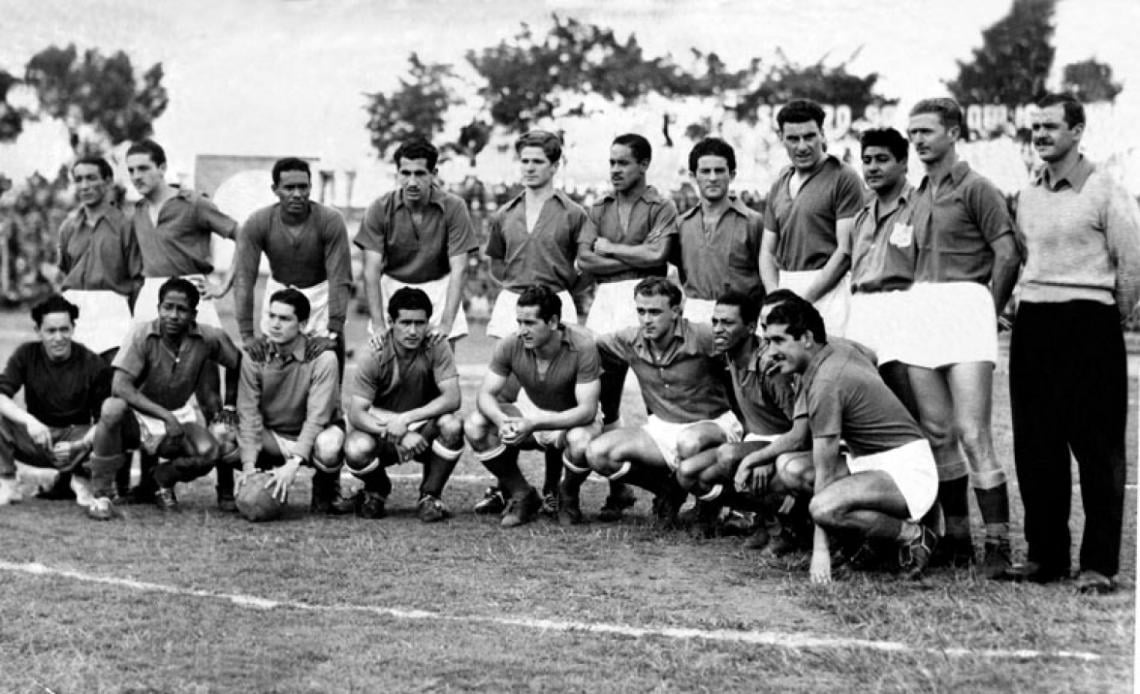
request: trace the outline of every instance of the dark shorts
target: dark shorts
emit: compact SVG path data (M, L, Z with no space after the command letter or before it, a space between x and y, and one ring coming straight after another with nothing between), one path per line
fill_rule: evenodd
M0 475L10 475L16 471L14 462L18 461L34 467L70 471L84 462L90 453L90 448L80 446L63 461L57 461L51 450L46 450L35 444L24 426L5 419L0 419ZM50 427L53 444L78 442L91 430L91 425L73 425L65 427Z

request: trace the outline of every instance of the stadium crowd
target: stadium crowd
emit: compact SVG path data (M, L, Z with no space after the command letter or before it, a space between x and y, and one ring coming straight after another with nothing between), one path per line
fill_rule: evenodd
M426 523L449 518L444 489L466 446L497 481L473 509L512 529L545 514L566 525L583 523L580 486L593 473L610 484L597 520L619 523L640 489L652 493L654 521L664 528L690 527L696 535L743 534L748 547L778 555L808 550L812 582L827 583L838 564L921 577L930 567L976 565L988 579L1049 583L1070 578L1070 451L1077 461L1086 518L1075 585L1082 592L1112 592L1119 568L1125 477L1126 362L1122 326L1140 299L1140 211L1124 189L1079 151L1086 120L1079 101L1050 94L1032 116L1032 142L1044 165L1011 206L994 185L957 155L964 114L950 98L926 99L913 106L905 135L891 128L867 129L859 140L862 174L826 151L823 108L808 100L791 101L776 118L791 164L774 180L761 213L733 193L737 153L718 137L698 141L687 160L697 198L683 209L648 183L651 144L633 132L615 137L608 155L612 190L584 207L552 184L563 154L559 135L531 130L515 142L522 191L496 206L481 243L465 200L439 187L437 148L422 140L407 141L394 153L398 187L373 201L351 240L342 214L311 199L312 173L304 159L281 158L271 170L276 202L238 224L206 197L166 181L166 152L150 139L131 144L125 162L140 202L128 206L115 198L111 166L99 157L80 157L69 169L78 206L58 225L58 268L61 290L31 308L38 339L17 347L0 376L0 506L20 500L15 462L59 471L48 498L76 498L94 520L113 521L124 503L152 503L170 513L180 508L175 487L214 473L219 507L258 522L278 517L303 466L313 468L311 512L383 518L392 488L388 467L414 461L423 467L416 514ZM482 253L497 289L486 332L498 340L475 401L463 407L454 350L468 331L464 295L471 258ZM1011 328L1010 375L1014 452L1028 551L1023 563L1012 563L1008 469L994 452L991 413L999 330ZM369 343L345 345L352 285L351 245L361 251ZM628 426L620 411L626 378L632 370L649 415L643 426ZM218 278L208 248L214 234L236 241L235 263ZM531 484L518 463L527 448L543 453L542 485ZM216 306L232 290L238 335L223 331ZM979 555L970 529L970 489L985 529ZM271 269L260 313L253 300L262 256ZM906 182L911 147L925 170L919 187ZM343 468L362 483L351 496L340 487ZM358 356L348 384L343 382L349 346ZM593 302L576 305L574 293L593 285ZM1019 286L1012 326L1002 314ZM140 483L129 487L136 453Z

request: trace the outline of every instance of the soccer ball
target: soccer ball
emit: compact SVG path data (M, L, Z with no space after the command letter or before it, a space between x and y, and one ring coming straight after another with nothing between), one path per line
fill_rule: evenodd
M271 490L265 486L273 477L266 472L256 472L247 477L236 494L235 503L240 514L249 521L258 522L274 520L282 515L284 505L271 495Z

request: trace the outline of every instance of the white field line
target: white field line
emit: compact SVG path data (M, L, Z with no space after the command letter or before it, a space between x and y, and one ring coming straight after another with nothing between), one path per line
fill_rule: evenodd
M917 647L902 642L818 636L805 633L669 627L638 627L611 623L469 615L450 615L430 611L351 604L323 605L291 600L275 600L239 593L225 593L101 575L49 566L36 562L18 563L0 561L0 570L37 576L51 576L145 592L225 601L239 607L262 610L281 609L314 612L355 612L408 621L432 621L514 627L544 631L608 634L639 638L662 638L676 640L698 640L786 648L792 650L815 649L852 649L894 653L940 655L948 657L975 657L1005 660L1028 660L1061 659L1094 662L1107 657L1095 653L1076 651L1045 651L1026 649L986 649Z

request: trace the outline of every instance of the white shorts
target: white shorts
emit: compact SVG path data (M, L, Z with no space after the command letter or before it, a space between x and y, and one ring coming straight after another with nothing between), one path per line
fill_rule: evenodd
M310 302L310 313L308 321L303 332L310 336L324 336L328 330L329 310L329 285L327 280L307 288L292 287L303 294ZM262 302L260 326L262 335L266 335L268 331L270 297L277 292L289 287L276 281L270 276L267 280Z
M497 296L485 333L490 337L503 338L517 330L517 323L516 306L520 294L504 288ZM562 312L561 319L563 324L572 325L577 325L578 317L575 305L572 297L568 291L564 290L557 293L562 303Z
M640 281L638 278L611 282L599 282L596 286L595 296L584 326L598 335L615 332L626 327L634 327L639 325L634 298L634 289Z
M642 428L654 442L668 466L675 471L679 467L680 460L677 451L677 440L681 432L693 426L709 423L715 424L725 435L725 443L735 443L740 441L743 433L742 425L731 410L726 412L714 420L704 420L686 423L675 423L667 422L654 415L649 415L646 423Z
M107 290L66 290L62 296L79 308L79 317L75 323L73 339L97 354L120 347L123 340L130 332L132 318L127 298L113 291Z
M429 324L433 329L438 327L440 318L446 305L447 293L450 281L450 275L432 281L421 283L409 283L398 280L382 273L380 280L381 291L386 300L390 300L391 296L401 288L408 287L419 289L426 293L433 307L432 314ZM460 302L448 339L459 338L468 335L468 323L464 308ZM371 320L368 327L370 332L372 332ZM383 308L387 313L387 304Z
M911 295L906 290L880 292L855 293L851 296L849 317L845 337L865 345L875 352L879 366L899 359L898 349L908 338L908 332L913 330L914 322Z
M998 350L997 325L992 296L988 288L975 282L949 282L945 283L918 283L904 293L908 295L904 300L910 304L907 314L912 322L907 330L900 332L900 340L895 353L900 361L910 365L933 369L961 363L980 362L997 363Z
M135 304L134 321L139 322L148 322L158 318L159 289L171 277L146 277L140 293ZM196 320L198 324L221 328L221 322L214 301L204 296L206 281L205 275L197 274L183 276L198 288L200 294Z
M845 274L831 290L812 303L823 318L825 331L828 336L846 337L851 292L849 275ZM822 271L817 269L809 271L779 271L779 287L788 289L801 296Z
M911 521L918 521L930 510L936 499L938 488L938 476L937 467L929 443L923 438L886 451L861 457L851 457L848 461L848 469L853 474L871 471L882 471L888 474L895 483L906 502Z
M152 455L157 452L166 436L166 426L164 421L136 411L134 413L140 425L140 437L143 450ZM171 411L177 421L184 424L195 424L204 425L204 419L200 412L195 406L195 402L193 398L180 407Z
M566 435L568 430L562 429L554 430L538 430L533 432L532 437L537 445L544 450L549 448L564 449L566 445ZM539 414L556 414L555 412L539 408L528 398L522 396L526 394L520 391L520 398L514 403L524 417L529 418ZM585 427L592 430L595 436L600 434L602 430L602 414L600 410L596 412L595 419Z

